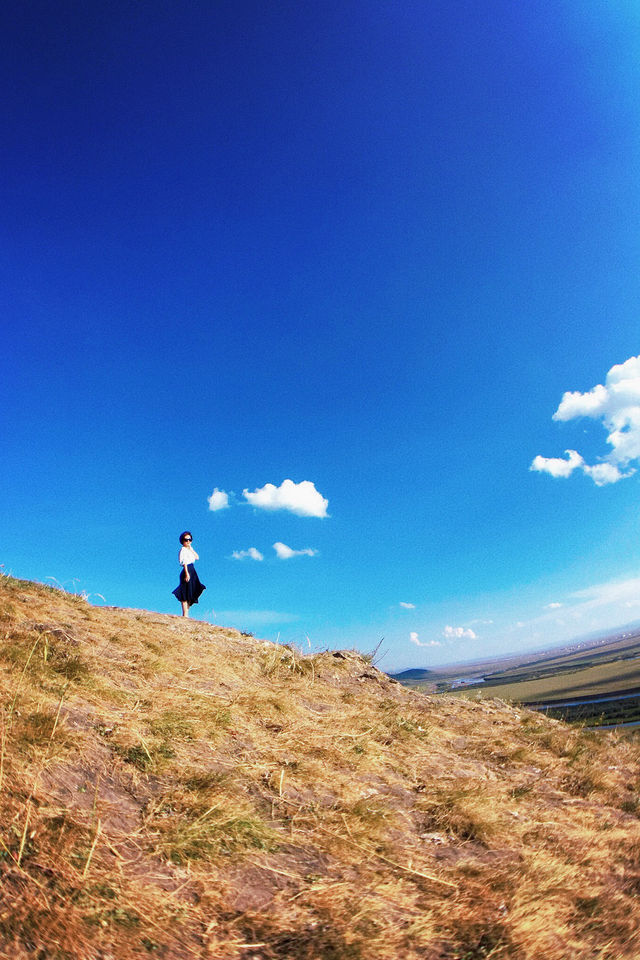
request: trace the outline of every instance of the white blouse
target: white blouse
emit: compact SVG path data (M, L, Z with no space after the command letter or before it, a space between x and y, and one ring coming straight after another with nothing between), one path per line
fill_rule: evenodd
M179 555L179 561L180 565L189 564L193 564L198 557L197 553L190 547L182 546Z

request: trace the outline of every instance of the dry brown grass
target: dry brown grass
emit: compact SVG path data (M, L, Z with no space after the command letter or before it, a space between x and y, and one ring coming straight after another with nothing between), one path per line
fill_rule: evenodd
M499 701L474 702L420 695L395 684L355 653L301 654L221 628L141 611L99 608L49 587L3 578L0 582L0 880L0 957L47 960L129 960L152 957L275 960L482 960L635 960L640 954L637 895L640 889L640 750L637 740L585 733Z

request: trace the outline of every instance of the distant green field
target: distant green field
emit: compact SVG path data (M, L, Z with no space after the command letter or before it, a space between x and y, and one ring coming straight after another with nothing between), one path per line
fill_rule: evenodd
M522 703L549 705L548 714L594 725L620 723L640 720L640 636L632 636L599 646L546 657L485 674L485 683L451 690L454 695L475 698L495 697ZM588 700L595 697L612 697L607 702L565 705L563 701Z
M503 699L516 700L523 702L544 702L610 694L623 690L630 690L640 687L640 660L626 661L607 662L585 667L568 669L556 668L556 672L547 672L544 676L528 679L525 674L521 680L506 682L501 680L497 682L492 678L480 686L452 692L461 692L468 696L496 696Z

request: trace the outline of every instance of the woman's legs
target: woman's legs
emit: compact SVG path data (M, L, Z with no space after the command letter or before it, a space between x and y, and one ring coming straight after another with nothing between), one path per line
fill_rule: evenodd
M182 616L188 618L189 616L189 603L186 601L181 601L182 611Z

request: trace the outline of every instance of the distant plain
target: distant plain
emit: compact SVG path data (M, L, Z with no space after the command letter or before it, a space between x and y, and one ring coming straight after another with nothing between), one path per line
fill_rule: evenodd
M494 697L545 709L550 715L596 727L601 725L633 723L640 721L640 631L577 643L572 647L517 658L436 669L423 679L412 679L407 682L416 689L445 692L476 699Z

